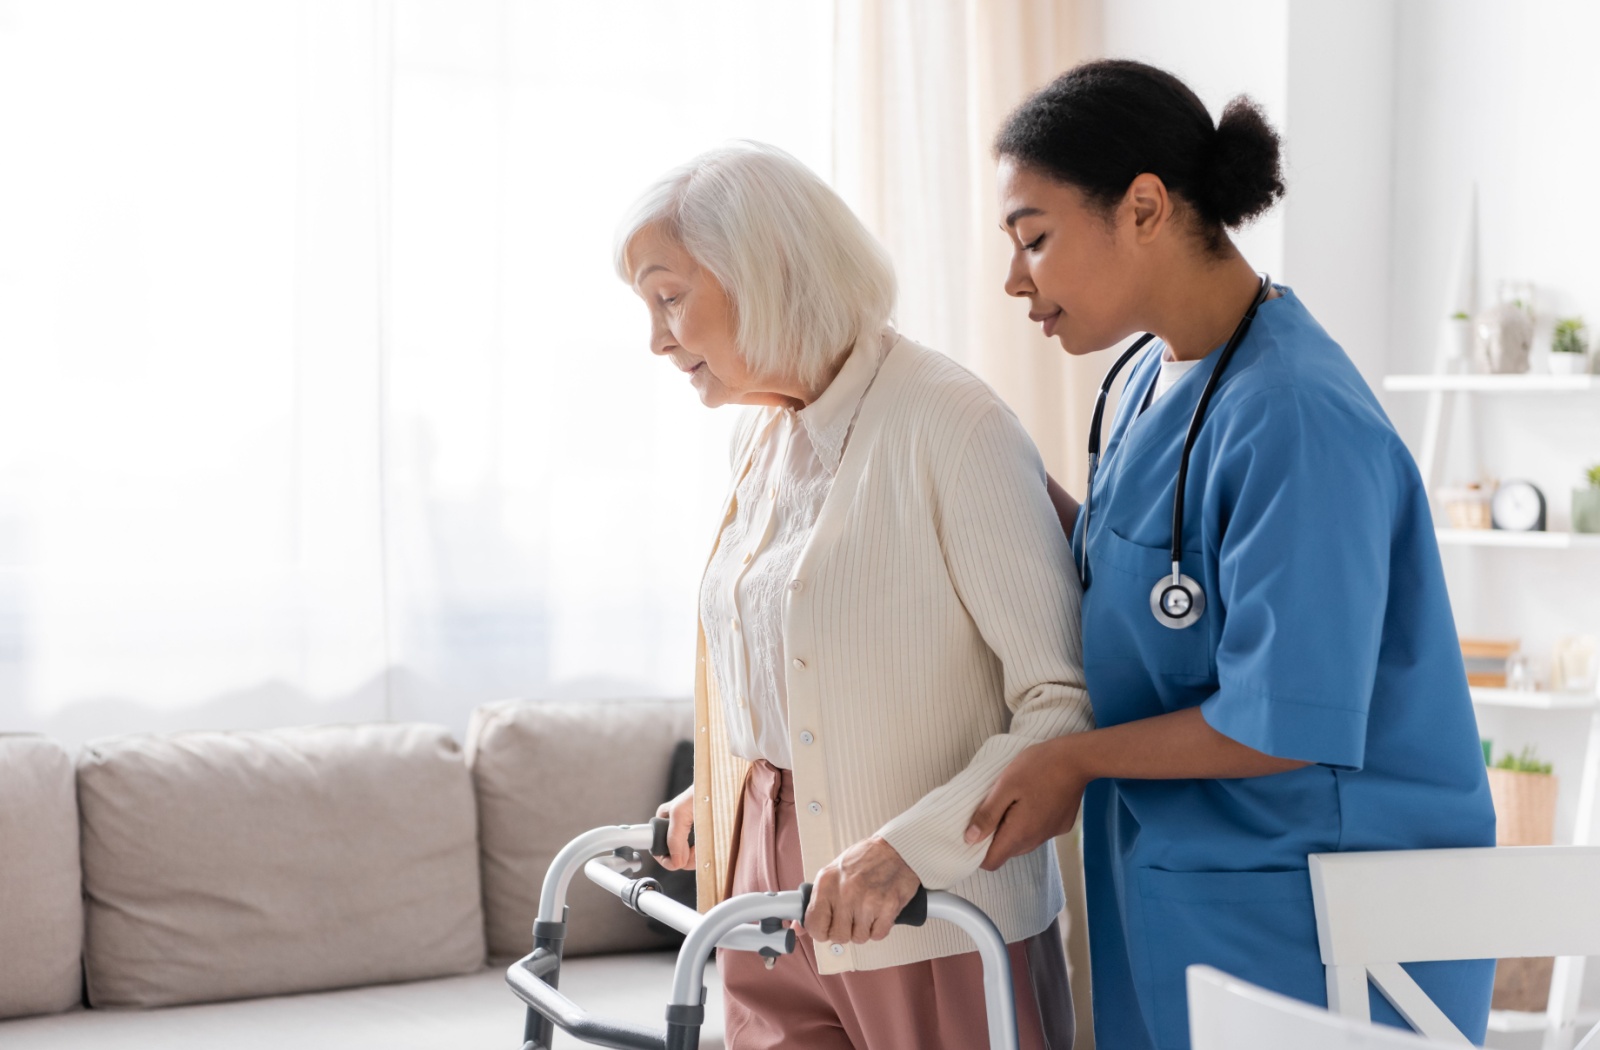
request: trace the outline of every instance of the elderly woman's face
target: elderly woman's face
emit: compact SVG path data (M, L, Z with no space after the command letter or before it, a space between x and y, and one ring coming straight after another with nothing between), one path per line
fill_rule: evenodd
M646 226L628 243L626 257L633 275L633 288L649 308L651 320L650 351L670 360L687 375L706 406L775 403L772 394L752 375L735 343L736 321L733 307L719 282L680 245L656 226Z

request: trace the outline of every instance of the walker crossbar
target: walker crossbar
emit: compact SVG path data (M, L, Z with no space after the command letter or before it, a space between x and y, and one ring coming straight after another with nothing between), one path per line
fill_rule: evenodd
M603 827L578 836L558 853L545 877L534 935L534 951L507 969L507 983L528 1007L523 1050L549 1050L556 1026L588 1044L627 1050L696 1050L705 1011L704 970L713 947L757 952L770 961L795 949L795 932L782 923L801 920L809 903L812 886L781 893L748 893L729 898L703 915L663 894L654 879L629 877L641 867L640 851L662 842L659 824ZM658 920L686 935L676 963L664 1031L592 1017L557 990L567 921L566 895L578 870L639 914ZM1017 1050L1018 1036L1008 953L1002 936L986 914L959 896L920 889L896 922L920 926L928 917L956 923L973 938L982 960L990 1050Z

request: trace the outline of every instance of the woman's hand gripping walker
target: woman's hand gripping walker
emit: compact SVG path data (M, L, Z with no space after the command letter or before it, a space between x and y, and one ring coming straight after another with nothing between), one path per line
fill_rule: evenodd
M692 1050L698 1046L705 1012L704 969L713 948L755 951L771 962L795 949L795 932L783 923L801 921L809 903L811 884L789 892L743 894L727 899L703 915L663 894L654 879L629 877L642 865L641 850L663 857L667 852L668 821L659 817L649 824L603 827L578 836L560 851L547 871L534 930L534 951L507 969L507 982L528 1007L522 1050L548 1050L556 1026L588 1044L630 1050ZM637 913L670 925L686 935L676 963L664 1031L591 1016L557 990L567 915L566 896L578 869ZM920 927L929 917L953 922L972 936L982 960L991 1050L1017 1050L1018 1036L1008 953L1004 940L992 921L979 908L951 893L920 889L895 922Z

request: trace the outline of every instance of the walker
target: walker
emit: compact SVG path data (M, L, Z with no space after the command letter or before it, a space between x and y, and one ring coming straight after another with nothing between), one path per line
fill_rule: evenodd
M666 855L668 821L658 817L649 824L601 827L573 838L554 858L543 883L539 912L533 927L534 950L507 970L507 982L528 1008L522 1050L549 1050L556 1026L586 1044L629 1050L696 1050L705 1013L704 969L714 947L757 952L771 962L794 950L796 934L782 922L802 919L813 889L808 883L796 891L741 894L725 900L703 915L665 895L654 879L628 877L642 867L641 850ZM664 1031L591 1016L557 990L566 926L568 889L580 866L586 876L639 914L662 922L687 935L677 958ZM984 911L953 893L920 889L895 922L920 927L929 917L954 923L971 935L981 956L990 1050L1018 1050L1018 1034L1007 948L999 931Z

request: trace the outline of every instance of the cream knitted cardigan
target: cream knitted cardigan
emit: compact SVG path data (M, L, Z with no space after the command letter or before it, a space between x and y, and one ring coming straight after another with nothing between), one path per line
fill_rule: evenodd
M845 454L787 593L784 630L790 738L803 863L808 878L858 840L881 832L930 889L951 889L987 911L1009 943L1044 931L1065 904L1051 843L990 873L978 868L988 843L968 846L963 837L970 814L1010 759L1031 743L1093 726L1081 665L1080 590L1064 536L1048 499L1042 462L1018 420L987 386L953 361L888 331L892 345L864 399ZM733 828L745 767L728 749L723 710L707 667L702 623L696 677L696 824L700 907L706 910L726 896ZM897 929L885 941L818 952L821 973L868 970L971 951L971 941L947 923ZM754 435L773 408L748 413L735 440L734 483L749 469ZM736 510L730 495L722 526Z

